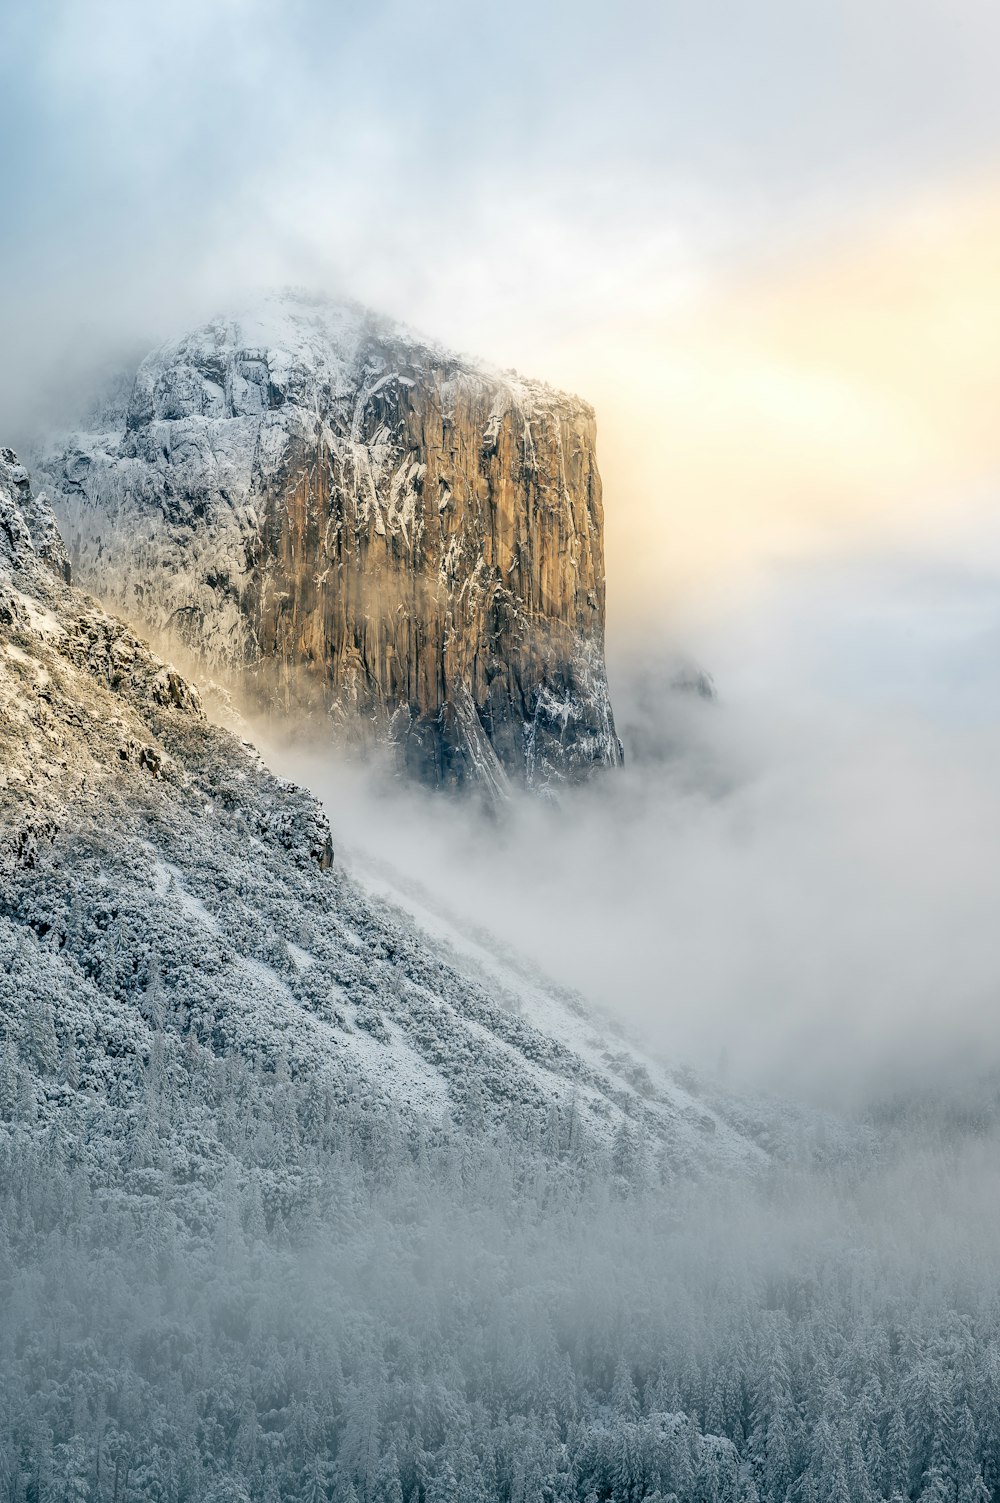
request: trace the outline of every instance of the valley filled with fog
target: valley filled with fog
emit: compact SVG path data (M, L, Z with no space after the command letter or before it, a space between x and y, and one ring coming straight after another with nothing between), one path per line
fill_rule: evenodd
M757 1087L851 1112L910 1093L991 1093L990 1075L1000 1064L995 1018L998 978L992 917L1000 904L997 677L1000 603L1000 551L988 510L969 508L952 525L831 558L788 560L721 598L710 596L665 638L650 622L611 621L607 656L626 766L545 800L512 796L500 812L413 789L380 764L308 751L308 736L297 733L295 750L258 726L277 766L306 782L326 803L345 862L429 912L486 928L668 1056L725 1083Z
M1000 429L1000 104L996 0L673 0L510 0L504 9L456 0L187 0L139 8L130 0L0 3L0 1495L4 1503L1000 1503Z
M218 682L195 689L64 577L62 542L23 468L4 450L0 689L8 819L0 846L0 1383L0 1477L17 1503L162 1499L283 1503L668 1503L987 1503L1000 1486L997 1124L989 917L994 893L991 683L994 585L988 527L970 524L969 539L799 564L696 618L661 650L622 636L610 659L627 762L573 786L482 803L407 784L370 753L367 767L303 720L290 740L234 714Z

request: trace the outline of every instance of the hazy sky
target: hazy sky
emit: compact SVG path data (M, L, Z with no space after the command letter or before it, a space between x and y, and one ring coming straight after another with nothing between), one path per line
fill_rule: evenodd
M46 367L83 360L95 341L133 330L147 339L248 283L293 281L348 291L463 348L582 390L597 404L607 496L611 610L656 610L791 549L922 506L954 505L991 475L997 456L993 410L1000 345L1000 94L995 87L1000 11L991 0L700 0L508 4L202 0L146 7L123 0L8 0L0 9L0 138L4 139L0 402L16 435Z

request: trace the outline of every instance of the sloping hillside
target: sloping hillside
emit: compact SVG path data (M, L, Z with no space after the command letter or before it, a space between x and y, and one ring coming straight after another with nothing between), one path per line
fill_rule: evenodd
M996 1362L996 1194L983 1195L982 1146L927 1142L911 1162L867 1134L759 1103L700 1098L488 936L464 932L430 894L404 890L391 873L365 872L363 886L335 864L327 823L311 795L270 775L252 748L207 722L193 688L70 584L59 532L12 453L0 455L0 1494L21 1503L644 1503L771 1503L912 1498L984 1503L1000 1480Z
M205 720L196 691L146 649L133 633L64 581L65 563L51 519L8 450L1 473L4 535L0 645L0 795L4 808L0 921L6 953L7 1028L16 1036L19 1014L52 1035L56 1058L71 1051L88 1087L110 1079L109 1059L130 1051L144 1058L158 1029L220 1057L236 1052L264 1069L317 1074L341 1097L360 1090L436 1121L483 1113L549 1135L555 1143L605 1144L627 1122L671 1172L756 1163L761 1150L718 1112L697 1102L662 1069L625 1045L610 1051L578 1001L540 983L473 967L448 938L421 931L402 910L335 867L326 819L309 793L271 776L251 747ZM37 1088L48 1100L51 1083L41 1076Z

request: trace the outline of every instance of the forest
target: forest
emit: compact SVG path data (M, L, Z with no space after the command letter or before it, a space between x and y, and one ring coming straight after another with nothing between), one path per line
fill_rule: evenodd
M0 1496L15 1503L333 1499L347 1503L529 1503L667 1503L870 1503L984 1503L1000 1495L1000 1190L991 1114L958 1125L931 1111L873 1125L821 1162L808 1150L755 1180L666 1180L640 1138L620 1133L604 1147L569 1137L565 1119L421 1124L315 1074L218 1055L160 1017L147 1053L125 1053L108 1094L82 1088L80 1064L59 1042L46 1006L35 1005L0 1054Z

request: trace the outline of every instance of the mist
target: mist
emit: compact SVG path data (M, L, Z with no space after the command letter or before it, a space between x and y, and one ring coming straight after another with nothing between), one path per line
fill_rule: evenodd
M649 605L660 577L697 591L709 570L734 567L813 513L876 512L901 485L870 437L874 427L911 483L933 423L896 410L865 365L838 381L840 351L826 329L877 319L891 291L909 282L917 318L928 309L927 285L954 291L922 340L912 318L884 331L882 351L910 351L907 368L930 372L958 358L946 338L982 317L996 232L989 213L968 247L925 264L919 248L968 219L970 204L995 205L1000 121L990 65L998 41L995 9L977 1L963 6L960 26L937 1L871 6L770 0L745 14L725 5L518 5L501 27L490 10L439 1L418 11L392 0L359 9L294 0L277 11L255 0L184 3L137 17L125 0L6 6L0 20L0 114L7 151L0 245L0 407L5 441L22 445L93 382L94 367L133 357L259 287L290 284L359 299L460 349L580 391L598 405L608 495L609 589L624 607L638 580ZM748 330L776 287L799 289L784 317L795 329L826 332L804 355L772 328ZM952 386L992 393L996 341L983 332L976 374L959 367ZM859 271L851 250L872 243L884 253ZM730 436L736 465L721 464L720 425ZM824 419L803 411L812 400L833 406ZM842 465L843 450L861 445L858 465ZM947 462L971 436L961 423ZM822 460L799 474L803 450Z
M625 766L487 806L399 779L389 748L351 752L318 717L284 727L247 709L235 684L201 683L209 718L91 601L1 563L4 865L0 882L0 1489L12 1503L904 1503L1000 1500L1000 522L1000 279L1000 9L993 0L619 0L464 1L4 0L0 5L0 443L31 449L76 420L104 379L259 289L289 286L361 302L479 360L580 392L596 409L606 528L608 677ZM216 718L259 747L267 766L320 796L337 850L314 803L214 728ZM196 646L151 645L196 680Z
M668 632L626 630L611 639L610 686L627 765L548 799L514 795L500 814L413 788L331 749L293 750L259 727L272 762L323 796L343 864L429 915L447 913L454 927L485 927L674 1061L727 1081L852 1110L912 1092L968 1093L1000 1067L994 917L1000 897L997 679L1000 632L1000 548L990 511L970 505L949 529L885 541L880 548L779 566L724 600L711 598ZM717 697L705 698L692 663L712 673Z

